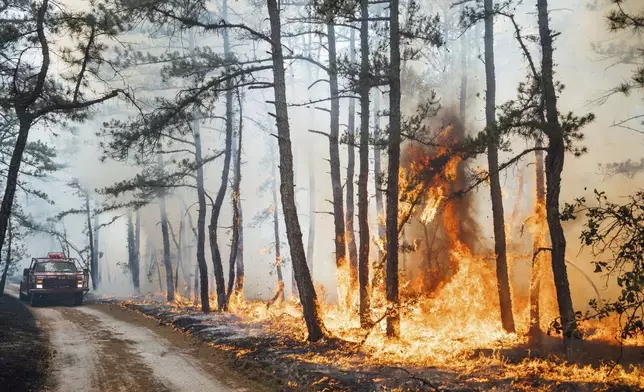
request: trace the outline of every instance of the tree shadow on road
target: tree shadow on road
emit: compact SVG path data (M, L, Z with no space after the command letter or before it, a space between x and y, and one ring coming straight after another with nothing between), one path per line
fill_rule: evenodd
M50 359L50 353L46 336L38 328L34 317L26 306L15 297L6 294L0 297L0 390L16 392L22 392L41 391L45 389L45 378Z

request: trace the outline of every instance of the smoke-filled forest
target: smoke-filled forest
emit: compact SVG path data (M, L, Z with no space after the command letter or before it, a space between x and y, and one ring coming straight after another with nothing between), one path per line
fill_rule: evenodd
M0 150L2 202L0 209L0 289L7 292L33 258L61 251L89 272L88 308L118 305L124 313L143 314L224 352L232 370L277 390L327 391L508 390L641 390L644 384L644 7L640 0L266 0L0 0Z

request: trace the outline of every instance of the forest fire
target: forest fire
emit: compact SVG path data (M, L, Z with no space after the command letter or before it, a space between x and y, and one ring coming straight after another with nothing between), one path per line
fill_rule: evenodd
M318 355L314 352L294 356L308 362L352 366L384 366L388 365L477 367L482 363L493 361L498 364L506 362L502 352L525 349L530 325L530 294L535 291L520 288L530 284L528 279L512 282L516 333L508 333L502 329L494 263L489 245L476 236L477 224L471 215L472 207L469 197L450 198L464 183L464 164L458 156L449 157L443 165L444 170L437 173L426 170L431 162L446 155L446 149L424 147L410 142L404 152L404 164L400 172L401 194L400 220L407 223L406 236L410 239L418 236L420 247L405 247L409 257L405 269L400 271L401 287L401 338L394 340L386 338L384 316L387 309L382 283L373 282L371 317L377 323L370 329L361 328L358 313L358 293L350 283L349 263L337 271L339 298L349 298L337 303L321 303L325 324L332 335L350 344L350 352L361 352L360 365L347 356L347 350L339 350L332 355ZM292 296L286 301L267 304L261 301L249 301L237 296L232 298L228 309L245 323L260 323L264 333L282 337L305 336L306 332L299 303ZM547 257L538 257L542 260L539 269L538 289L540 330L547 331L556 315L556 298ZM615 318L585 324L587 339L610 344L615 332ZM536 204L532 214L524 222L536 243L543 243L546 233L544 206ZM598 379L599 375L582 368L576 370L563 367L549 370L553 380L563 380L567 377ZM541 371L546 364L540 360L527 358L505 370L512 373ZM455 122L441 129L440 138L455 140L460 126ZM192 301L179 296L172 305L179 309L193 307ZM514 264L531 257L518 253L509 255ZM625 340L624 345L636 345L644 343L637 340ZM482 350L491 351L494 355L480 357ZM374 238L375 243L384 243L383 239ZM378 272L376 267L372 272L373 280ZM215 308L216 302L213 296L211 305ZM553 345L560 339L552 337Z
M248 300L237 294L230 296L228 312L209 316L200 315L192 299L177 294L169 310L160 310L153 317L169 317L178 327L190 332L211 331L208 337L217 336L212 344L240 358L258 356L258 349L244 339L271 339L270 352L282 350L281 359L333 369L324 380L331 382L334 372L379 370L375 381L398 377L392 369L403 367L421 372L423 383L438 380L444 385L460 383L441 373L468 374L475 382L497 385L505 383L508 391L518 387L514 380L538 379L544 385L564 383L610 383L615 380L633 387L644 387L641 368L603 363L591 358L577 366L568 364L560 357L562 341L559 336L550 336L551 324L558 315L554 281L548 253L537 251L549 245L544 202L537 197L530 215L520 221L517 207L507 228L510 233L519 224L524 234L508 238L508 258L511 271L528 268L529 274L511 273L512 301L516 332L509 333L502 327L497 281L492 244L481 236L470 195L454 196L466 183L465 165L462 156L446 147L435 147L408 141L403 150L399 177L400 185L401 258L405 259L400 270L400 292L401 334L396 340L385 336L387 305L382 264L386 239L374 236L371 241L376 245L372 259L370 319L375 322L369 327L360 327L358 289L351 281L350 263L344 260L336 270L338 301L326 302L323 287L317 285L323 320L331 339L320 345L304 346L302 340L307 334L300 303L294 295L283 300L284 281L278 281L274 298L267 302ZM614 353L620 350L615 339L620 321L617 315L601 319L587 321L580 325L590 352ZM432 140L437 144L447 145L462 141L464 131L458 121L453 120L443 127ZM159 303L153 296L145 300L134 296L126 306L156 308ZM621 350L643 347L644 338L620 339ZM548 390L546 386L530 385L521 385L523 390ZM210 306L217 309L216 296L210 295Z
M547 0L315 1L99 1L3 0L0 9L0 117L3 199L0 208L0 315L11 330L39 330L39 345L55 354L51 374L26 382L59 392L70 390L257 390L247 380L271 390L332 392L494 390L644 390L644 198L641 142L643 131L644 51L638 32L644 31L644 0L567 1L564 9ZM81 266L37 273L83 275L49 287L21 265L44 247L78 259ZM90 305L39 309L45 291L74 290L82 282ZM17 293L24 306L2 294L18 281L44 291ZM32 366L37 359L4 355L0 344L0 369L19 361ZM12 313L32 315L29 322L14 328ZM34 334L11 333L22 344L32 344Z

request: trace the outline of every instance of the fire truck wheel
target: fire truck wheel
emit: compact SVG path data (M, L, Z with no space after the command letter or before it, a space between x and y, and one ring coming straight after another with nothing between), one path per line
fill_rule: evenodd
M33 294L31 294L29 300L30 298L30 305L33 307L37 307L41 303L41 299L37 296Z
M83 303L83 294L80 294L76 296L74 300L74 305L77 306L82 305Z

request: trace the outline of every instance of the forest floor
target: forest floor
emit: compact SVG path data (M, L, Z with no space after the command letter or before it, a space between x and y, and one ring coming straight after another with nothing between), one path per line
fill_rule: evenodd
M586 354L581 354L575 364L568 363L561 358L559 339L545 337L545 343L540 351L529 347L514 347L503 349L481 348L470 352L452 363L412 365L401 362L383 362L354 343L332 340L314 344L305 343L302 336L295 336L286 325L287 314L280 316L285 326L281 332L275 328L275 320L263 322L245 320L233 314L223 313L202 314L195 308L174 306L147 297L125 301L104 298L100 301L120 304L123 308L143 314L159 322L196 337L225 354L228 367L247 372L251 378L258 378L276 385L276 390L287 391L477 391L485 390L506 391L644 391L644 347L623 347L590 341L586 346ZM620 366L613 366L610 360L620 358Z
M14 296L4 294L0 299L0 389L5 391L22 392L41 391L45 382L47 372L50 362L50 352L46 336L38 327L35 318L26 306Z

